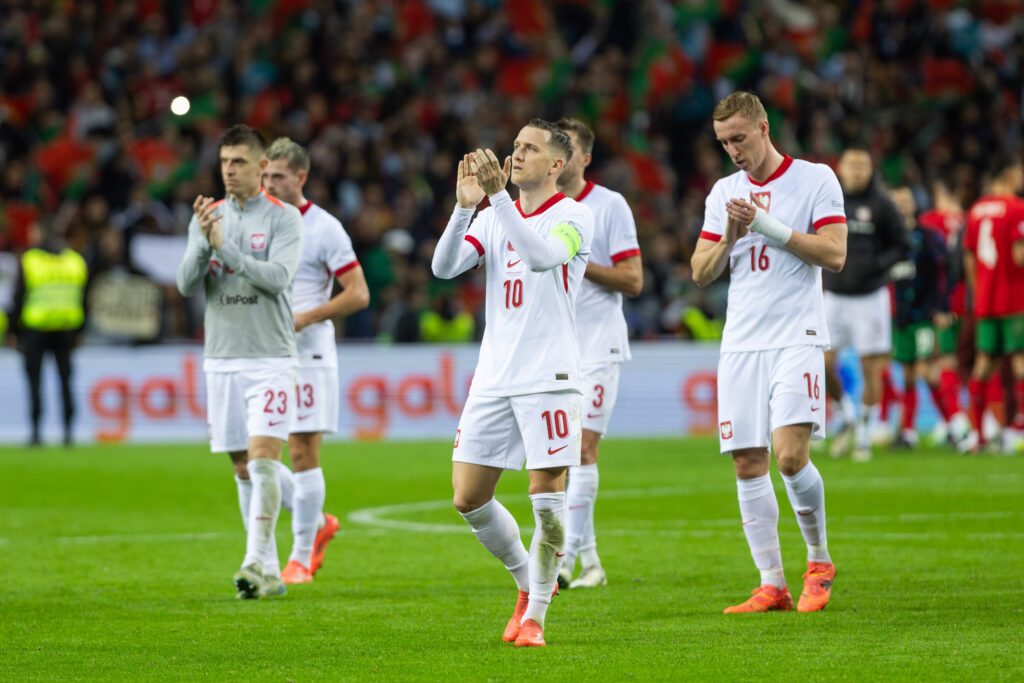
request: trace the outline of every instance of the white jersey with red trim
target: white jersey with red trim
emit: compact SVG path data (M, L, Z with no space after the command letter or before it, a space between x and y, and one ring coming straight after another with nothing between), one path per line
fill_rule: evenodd
M807 344L829 347L829 338L823 303L821 268L805 261L771 239L751 231L735 243L729 255L730 274L726 319L721 346L722 351L755 351ZM787 157L773 175L762 184L752 180L744 170L717 181L707 199L702 238L719 241L724 233L727 220L726 202L734 198L749 199L751 191L758 196L773 217L797 232L809 233L826 225L846 222L842 190L834 172L827 166Z
M475 247L479 255L478 265L486 266L485 328L477 366L469 393L481 396L502 397L565 390L581 392L579 384L580 353L575 320L576 300L590 254L594 228L593 214L589 209L559 192L531 214L523 214L518 199L515 205L531 230L545 237L560 223L570 223L580 233L581 247L567 263L543 272L533 272L521 261L492 208L485 208L475 217L464 239Z
M584 278L577 300L576 317L583 365L631 360L626 321L622 309L622 293L608 289ZM589 262L610 268L623 259L640 255L634 218L625 198L619 193L588 181L583 191L575 200L591 208L594 215L595 231Z
M325 304L331 296L334 278L359 265L349 237L338 220L322 208L309 201L301 210L304 234L302 257L293 283L293 309L295 313L306 312ZM308 326L296 334L300 366L337 367L337 350L333 321L325 320Z

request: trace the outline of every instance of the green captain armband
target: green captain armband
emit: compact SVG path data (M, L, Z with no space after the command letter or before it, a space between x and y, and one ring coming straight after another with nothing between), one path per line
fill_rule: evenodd
M556 225L549 234L553 235L562 241L566 246L569 252L567 261L577 254L582 244L582 236L581 232L577 226L570 222L563 222Z

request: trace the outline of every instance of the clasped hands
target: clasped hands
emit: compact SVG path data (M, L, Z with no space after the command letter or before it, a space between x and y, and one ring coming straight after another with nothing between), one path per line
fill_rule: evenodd
M213 249L217 250L223 245L224 241L221 225L222 217L213 205L215 199L199 195L193 203L193 207L201 232Z
M458 203L461 208L473 208L483 199L484 194L493 195L504 189L509 179L511 167L511 157L506 157L504 165L500 164L493 151L477 149L474 153L466 154L459 163L456 193Z

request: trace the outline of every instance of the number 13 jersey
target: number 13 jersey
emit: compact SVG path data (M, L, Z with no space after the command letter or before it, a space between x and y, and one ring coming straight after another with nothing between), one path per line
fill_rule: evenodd
M801 345L830 346L824 312L821 268L805 261L771 239L751 231L735 243L729 255L730 277L726 318L721 347L721 352L762 350ZM810 233L828 225L846 222L842 190L834 173L828 166L785 157L782 164L764 183L755 182L742 170L717 181L706 201L705 218L700 237L718 242L723 238L727 220L726 203L735 197L750 201L751 192L766 206L770 215L797 232Z
M479 264L486 267L485 327L477 366L470 390L473 395L499 397L567 390L580 392L579 377L580 354L575 319L576 300L589 257L594 229L592 210L558 192L531 214L523 214L518 199L515 206L531 230L545 237L560 223L569 223L581 236L581 247L567 263L542 272L532 272L520 258L501 225L493 208L486 208L476 216L465 237L479 253Z

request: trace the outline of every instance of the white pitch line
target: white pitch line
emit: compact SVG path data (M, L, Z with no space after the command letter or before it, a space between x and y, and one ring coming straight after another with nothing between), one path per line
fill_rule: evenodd
M39 537L23 537L16 538L0 537L0 546L22 543L37 543L41 541L64 546L80 546L124 543L139 544L217 541L228 538L244 538L244 530L229 532L189 532L158 534L123 534ZM340 529L337 533L345 535L376 535L387 533L386 529L364 528L356 529Z

